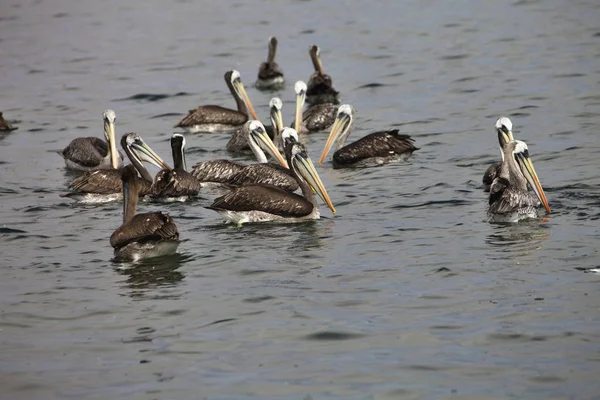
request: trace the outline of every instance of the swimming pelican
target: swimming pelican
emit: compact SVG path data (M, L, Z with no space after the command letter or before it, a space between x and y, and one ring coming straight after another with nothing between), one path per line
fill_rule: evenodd
M174 254L180 242L177 226L170 216L159 211L139 214L135 214L140 194L139 184L141 181L134 166L129 165L122 169L123 209L123 224L113 232L110 238L110 243L114 250L115 259L125 261L137 261L142 259Z
M511 120L507 117L501 117L496 121L495 126L496 130L498 133L500 152L502 157L502 161L504 160L504 153L503 149L506 142L506 140L510 141L514 140L512 129L513 126ZM498 162L491 165L488 168L485 172L482 181L484 185L484 191L489 192L492 183L499 172L502 162ZM500 134L500 131L504 132L504 135Z
M249 142L253 152L257 159L258 163L246 165L244 168L234 175L228 183L237 186L252 184L267 184L275 186L288 191L295 191L299 189L298 182L290 169L285 166L283 157L279 158L279 152L275 145L268 136L262 123L258 121L253 121L250 125ZM266 149L268 153L279 160L283 164L268 163L265 155L261 147ZM294 138L298 141L297 133L293 130L293 134L288 131L286 139L295 134ZM280 140L284 142L283 133Z
M206 132L212 133L217 132L229 132L234 131L243 125L249 118L248 112L252 118L257 119L254 110L251 105L241 79L240 73L235 70L230 70L225 73L224 78L229 89L237 104L237 110L230 109L215 105L205 105L189 111L188 115L173 127L183 129L189 133Z
M295 176L302 191L302 196L284 190L270 185L258 184L241 186L218 198L208 208L220 213L228 222L232 222L240 226L245 223L252 222L267 222L290 223L319 219L320 215L316 199L313 190L323 199L335 215L335 209L319 176L312 162L307 153L305 146L291 138L286 145L286 158L292 172ZM287 135L286 131L293 128L285 128L283 135Z
M192 174L200 181L203 186L231 186L265 181L283 187L288 190L296 190L298 186L294 179L289 177L286 161L266 133L263 125L260 121L252 120L246 123L243 129L259 164L246 165L228 160L211 160L197 163L192 169ZM279 161L286 168L281 168L267 162L266 156L262 149L263 147L271 156Z
M163 169L155 176L151 191L151 197L155 199L167 199L186 200L191 197L196 196L201 188L201 184L191 173L187 171L185 155L185 137L178 133L172 135L170 142L172 151L173 163L173 169Z
M333 87L332 80L330 76L324 72L323 66L320 57L320 49L316 44L309 47L309 53L315 70L309 79L306 99L307 103L311 104L330 103L339 104L338 92Z
M399 134L398 129L374 132L350 144L343 146L350 133L350 127L353 121L354 109L349 105L342 105L337 112L337 116L318 163L322 163L335 141L337 149L333 155L333 168L362 167L374 166L407 159L418 148L414 146L414 140L409 135Z
M488 214L492 222L515 222L525 219L538 217L537 208L543 204L548 215L551 211L547 199L529 155L528 148L525 142L518 140L509 140L509 136L502 130L498 130L498 136L505 136L498 141L506 141L503 147L504 160L491 186L489 198L489 207ZM527 182L532 187L534 194L527 191Z
M301 81L297 81L294 87L296 94L296 113L295 120L292 126L299 134L322 131L328 129L334 123L336 116L338 107L332 103L322 103L313 105L303 112L302 113L302 108L306 99L307 87L305 83Z
M19 128L14 126L4 119L3 114L4 113L0 112L0 131L5 132L10 132Z
M82 202L89 203L107 202L121 199L122 192L121 169L100 169L102 170L88 171L76 179L69 185L70 193L61 195L61 197L68 197ZM142 162L148 162L160 168L171 169L143 140L137 133L126 133L121 140L121 145L129 159L134 166L143 178L138 184L138 188L141 195L149 194L152 184L153 178L144 166Z
M112 168L114 169L122 167L122 155L116 150L115 133L115 122L116 116L113 110L108 109L103 112L105 142L95 137L82 137L72 140L68 146L59 153L64 159L67 168L80 171L90 171L100 169Z
M255 85L258 90L273 90L280 89L284 84L284 77L283 72L279 65L274 61L277 49L278 42L276 37L273 36L268 39L268 54L267 61L262 63L259 67L258 78Z

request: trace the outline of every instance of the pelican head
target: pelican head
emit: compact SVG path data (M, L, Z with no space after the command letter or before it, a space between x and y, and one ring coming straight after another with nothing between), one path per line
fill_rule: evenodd
M277 49L277 46L278 42L276 37L275 36L271 36L268 41L268 57L267 62L271 63L274 61Z
M302 109L304 105L306 99L307 85L302 81L297 81L294 86L294 88L296 95L296 108L294 126L295 129L300 130L300 125L302 121Z
M512 152L516 160L523 175L537 196L544 206L548 215L551 211L543 189L529 155L528 147L525 142L518 140L512 140L506 145L515 148Z
M296 130L292 128L287 127L285 128L284 128L281 135L284 148L288 146L288 143L292 142L298 142L299 144L299 139L298 134Z
M513 126L511 120L507 117L499 117L496 122L495 125L498 135L499 144L503 161L504 159L504 154L502 150L505 144L513 140L514 140L512 129Z
M122 137L121 144L128 155L132 158L132 162L136 163L140 165L144 162L148 162L162 169L171 169L167 163L148 146L139 134L135 133L127 133Z
M282 166L288 168L288 164L266 132L264 125L260 121L256 120L252 120L247 123L248 125L248 140L251 147L257 146L263 149L280 162Z
M303 180L318 194L331 210L334 215L336 212L335 208L317 172L313 163L307 153L306 147L297 141L293 135L287 137L286 153L288 154L288 161L290 162L290 166L296 173ZM292 130L291 128L285 128Z
M270 117L272 125L274 129L274 135L278 136L283 128L283 119L281 109L282 111L282 101L279 97L275 97L270 100L269 104L270 112Z
M119 155L117 151L116 145L115 134L115 127L116 113L112 109L108 109L103 112L104 128L104 134L107 142L109 146L109 150L111 158L111 165L113 169L119 168Z
M226 71L225 78L234 89L237 96L242 99L249 113L251 118L257 120L258 118L243 85L239 71L235 70Z
M339 106L334 124L332 126L331 131L320 158L319 163L321 165L330 150L334 142L338 142L338 147L341 147L350 133L350 128L353 121L354 111L353 107L347 104Z
M183 134L178 133L174 133L171 138L170 142L172 150L172 154L174 163L174 168L178 167L184 170L187 170L187 168L184 149L186 145L186 140Z

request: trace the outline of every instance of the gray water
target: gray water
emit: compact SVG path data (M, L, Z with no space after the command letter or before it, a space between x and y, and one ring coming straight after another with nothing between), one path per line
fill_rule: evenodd
M406 2L311 1L169 2L155 0L127 4L118 1L10 0L0 4L0 108L20 129L0 136L0 390L1 399L505 399L509 398L600 399L599 275L584 270L600 266L599 243L600 5L594 0ZM334 216L322 205L322 220L294 226L225 226L217 214L204 208L215 197L211 192L188 204L141 204L140 211L162 209L174 216L184 240L177 256L134 266L114 263L108 238L121 221L121 204L79 205L59 197L73 178L56 152L78 136L102 136L101 111L116 109L118 134L135 131L168 160L171 128L187 110L201 104L234 105L221 77L226 69L239 69L259 115L266 120L270 93L257 92L252 86L270 35L280 38L279 60L289 83L283 92L285 122L292 121L293 81L310 77L309 44L320 44L324 63L344 101L358 109L352 140L379 129L397 127L414 137L420 149L408 162L362 170L333 170L329 161L318 170L339 212ZM516 138L525 140L553 210L550 216L513 226L486 222L487 198L479 182L484 171L499 155L493 124L501 114L512 118ZM231 156L224 151L228 135L188 135L188 163ZM326 137L323 132L307 139L313 161L318 159Z

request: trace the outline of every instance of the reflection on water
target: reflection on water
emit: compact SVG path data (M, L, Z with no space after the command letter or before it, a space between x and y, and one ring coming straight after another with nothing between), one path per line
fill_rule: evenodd
M505 224L497 223L491 224L493 232L486 237L485 243L495 250L494 253L490 254L490 258L513 259L518 258L533 251L540 249L544 241L550 238L550 228L544 224L544 218L537 220L530 220L522 221L517 224Z
M183 263L191 260L192 256L185 254L177 253L173 255L143 260L133 263L113 263L117 272L127 278L125 283L129 290L129 296L136 298L149 296L149 292L154 289L171 286L176 284L185 278L185 274L179 270Z

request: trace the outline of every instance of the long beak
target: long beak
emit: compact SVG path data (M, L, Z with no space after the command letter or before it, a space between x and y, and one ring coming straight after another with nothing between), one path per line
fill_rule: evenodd
M333 144L338 137L346 132L350 125L348 122L348 115L340 113L339 112L332 126L331 131L322 153L319 161L319 165L321 165L331 148Z
M302 89L296 96L296 103L295 118L294 127L298 133L299 132L301 131L302 115L302 109L305 102L306 96L306 92Z
M251 115L252 119L257 120L259 120L252 105L248 96L246 92L243 84L240 79L236 79L233 83L234 87L238 94L243 100L246 105L247 108Z
M550 214L551 212L548 202L541 184L532 162L529 156L521 153L517 155L517 160L519 164L521 170L526 179L536 194L539 199L545 207L547 214Z
M281 130L283 129L283 120L282 113L280 109L276 107L271 107L270 114L270 116L271 122L275 130L274 135L276 137L281 134Z
M140 159L140 160L148 162L162 169L171 169L168 164L149 147L146 143L142 141L141 143L136 142L131 145L133 152L134 150Z
M115 137L115 126L113 121L106 119L104 123L105 135L107 136L109 143L109 149L111 157L111 165L113 169L118 169L118 154Z
M262 129L258 129L250 132L256 142L261 148L267 152L274 158L278 160L283 167L288 168L288 165L286 161L266 132Z
M323 200L331 210L333 214L337 214L335 208L317 172L313 163L308 155L304 154L296 154L292 160L294 167L296 170Z

